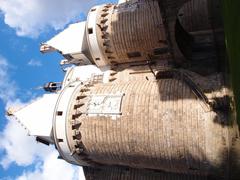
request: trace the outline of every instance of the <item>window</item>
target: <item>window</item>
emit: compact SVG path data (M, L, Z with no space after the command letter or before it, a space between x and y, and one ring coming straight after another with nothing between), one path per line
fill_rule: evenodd
M63 112L61 111L57 111L57 116L62 116L63 114Z
M93 28L88 28L88 34L93 34Z
M154 55L160 55L165 54L169 52L169 48L165 47L166 48L158 48L154 49Z
M128 58L132 58L141 57L141 53L139 52L130 52L128 53L127 54Z

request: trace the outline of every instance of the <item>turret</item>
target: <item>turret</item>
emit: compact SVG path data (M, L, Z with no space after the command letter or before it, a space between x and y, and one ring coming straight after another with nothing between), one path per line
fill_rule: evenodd
M64 69L66 73L63 81L58 83L53 82L47 83L44 87L48 94L17 111L10 110L8 114L15 116L28 131L30 135L36 136L36 140L47 145L54 144L59 153L59 157L70 163L84 167L86 175L91 179L93 174L99 174L99 179L106 176L118 179L133 179L139 177L146 179L157 179L161 177L199 179L215 178L220 179L237 179L239 175L239 132L233 109L234 104L230 87L225 81L226 67L218 68L224 63L222 58L225 51L221 23L217 24L218 31L214 35L216 27L210 26L209 22L201 21L209 18L211 11L212 17L216 17L217 12L207 8L209 1L200 1L204 3L198 8L199 1L155 1L140 0L138 1L119 1L119 4L107 4L96 6L90 9L86 21L73 24L48 41L42 44L40 50L44 53L55 51L59 52L65 59L61 61L61 65L74 65ZM198 17L198 22L191 23L200 11L203 17ZM218 2L211 1L213 8L217 7ZM221 53L214 49L221 48Z

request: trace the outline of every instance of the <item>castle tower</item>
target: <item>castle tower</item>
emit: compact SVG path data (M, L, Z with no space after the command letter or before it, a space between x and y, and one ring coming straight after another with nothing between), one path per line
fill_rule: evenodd
M46 84L45 90L51 92L27 106L17 111L9 111L9 115L15 116L28 131L30 135L36 136L37 141L47 144L54 144L59 153L59 157L72 164L83 166L87 179L127 179L131 180L144 179L148 180L163 179L238 179L240 166L239 157L239 135L237 123L231 108L233 106L231 89L225 81L226 69L222 66L225 49L224 44L224 36L218 8L219 2L206 0L182 1L133 0L131 1L122 1L118 4L106 4L93 7L89 12L86 22L72 24L65 30L48 41L42 44L40 49L43 53L57 51L62 54L65 59L61 61L61 66L74 65L65 69L66 73L63 82ZM210 17L215 18L214 23L210 21ZM32 117L33 112L36 116Z

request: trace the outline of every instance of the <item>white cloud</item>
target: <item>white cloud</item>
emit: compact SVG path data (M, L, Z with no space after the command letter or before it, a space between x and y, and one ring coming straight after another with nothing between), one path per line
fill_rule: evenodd
M42 65L41 61L35 60L36 59L32 59L28 62L28 66L38 67L42 66Z
M9 71L8 73L9 67L9 65L5 58L4 59L1 55L0 58L0 99L5 103L11 100L12 98L13 100L17 89L16 84L15 82L10 80L9 75Z
M25 0L0 0L0 11L2 11L4 15L4 19L6 24L7 24L12 28L14 28L19 36L24 36L37 37L40 33L48 30L48 28L52 28L56 30L62 29L65 25L75 19L79 16L81 12L87 12L93 5L98 3L98 0L91 0L89 1L83 0L31 0L26 2Z
M79 179L83 180L84 179L83 175L79 176L83 172L77 166L73 166L62 160L57 159L58 153L53 146L49 147L36 142L34 138L27 136L27 132L13 119L7 118L7 123L4 129L0 134L0 151L4 152L4 155L0 159L0 164L3 168L8 169L12 163L22 167L26 167L32 164L36 169L33 171L26 171L18 178L19 180L32 179L48 180L53 179L67 179L65 180ZM10 79L9 74L9 65L6 59L0 56L0 100L2 100L7 107L12 106L16 107L16 106L20 107L25 105L19 99L15 99L17 90L16 85L14 81Z
M85 179L83 175L83 177L79 176L79 169L78 167L74 167L74 168L70 165L61 160L59 160L57 159L58 153L54 151L46 156L43 165L36 168L34 172L26 172L21 176L16 179L19 180L32 180L30 179L39 180L51 180L55 179L74 180L81 180Z
M26 132L15 120L9 119L8 123L4 131L0 135L0 149L4 150L6 154L0 162L0 164L3 168L7 169L10 164L14 163L19 166L26 167L30 165L35 165L34 171L29 171L24 172L21 176L16 179L21 180L31 180L29 179L44 180L60 179L69 180L76 180L78 179L83 180L85 179L81 169L79 167L75 166L69 164L63 160L57 159L58 153L53 146L46 146L40 143L36 143L33 137L27 136ZM61 173L65 171L67 173Z
M39 144L36 143L33 137L27 136L27 131L24 130L15 120L9 119L8 123L3 132L0 136L1 140L0 145L0 149L4 149L6 154L2 160L1 159L0 163L5 169L9 167L10 164L14 162L15 163L20 166L26 166L30 165L34 162L39 158L42 158L43 155L48 152L48 148L47 150L43 145Z
M1 160L0 163L5 169L13 162L19 165L29 165L34 161L35 157L34 151L38 151L37 147L41 149L41 147L32 146L33 141L34 142L32 137L26 137L26 131L24 131L17 122L10 119L8 119L8 123L5 128L3 132L0 133L0 149L4 150L6 154ZM20 100L15 98L16 97L17 87L16 83L10 79L9 72L9 64L6 59L0 56L0 98L6 106L6 108L14 104L14 106L21 106L23 105Z

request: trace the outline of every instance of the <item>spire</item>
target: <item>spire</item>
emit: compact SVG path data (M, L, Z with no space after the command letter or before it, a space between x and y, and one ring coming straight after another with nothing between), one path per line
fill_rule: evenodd
M53 116L55 107L59 94L45 94L44 96L35 100L29 104L19 109L14 107L9 108L7 112L7 115L13 117L26 129L27 129L29 135L32 136L40 137L48 141L51 141L52 121Z

